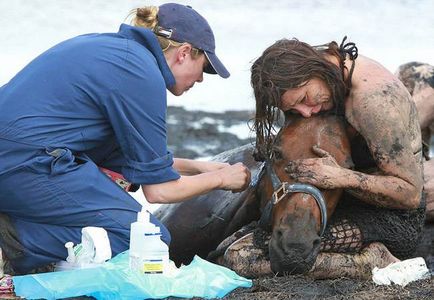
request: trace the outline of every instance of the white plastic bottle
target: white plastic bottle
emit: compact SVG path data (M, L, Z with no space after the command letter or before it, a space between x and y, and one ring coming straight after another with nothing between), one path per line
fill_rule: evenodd
M150 274L162 274L166 270L169 263L169 254L168 247L161 239L161 235L160 228L150 222L150 212L141 210L138 214L137 222L131 223L129 261L131 269L140 272Z

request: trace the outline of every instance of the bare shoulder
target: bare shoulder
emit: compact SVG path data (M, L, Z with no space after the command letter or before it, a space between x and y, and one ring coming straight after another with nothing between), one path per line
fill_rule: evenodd
M420 129L416 107L408 91L398 78L375 61L363 57L356 68L354 73L353 82L353 88L350 95L346 101L346 116L348 121L359 133L363 135L367 142L371 139L376 142L380 139L384 140L386 134L391 138L398 139L414 153L419 150L421 144Z
M394 104L392 100L399 102L395 104L407 104L411 102L411 96L404 84L392 73L379 63L366 57L361 56L357 59L352 79L353 86L352 91L352 95L355 100L361 99L367 93L376 93L382 97L390 98L391 100L386 103Z
M372 155L380 169L385 173L409 179L420 172L420 166L418 157L414 155L421 149L421 136L416 107L409 93L400 81L392 74L383 67L374 61L364 58L360 63L354 74L353 88L350 95L346 100L345 107L345 112L347 120L366 141Z

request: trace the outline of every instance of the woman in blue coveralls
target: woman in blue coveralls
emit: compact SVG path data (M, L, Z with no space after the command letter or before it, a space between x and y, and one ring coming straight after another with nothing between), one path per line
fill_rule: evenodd
M98 169L103 167L122 174L129 182L141 186L146 199L152 203L180 202L215 189L238 191L245 189L250 180L250 171L241 163L230 165L222 163L174 159L166 145L166 89L178 97L203 79L203 72L229 77L229 73L215 54L215 43L213 33L206 20L190 7L171 3L155 7L136 9L132 26L122 24L118 33L82 35L63 42L41 54L0 89L0 192L1 230L0 245L14 272L21 273L66 258L67 254L64 244L68 241L79 242L81 238L81 229L86 226L99 226L107 230L114 255L127 249L129 245L130 224L136 220L141 207L129 194L120 188ZM170 243L170 234L153 216L152 221L163 229L163 241Z

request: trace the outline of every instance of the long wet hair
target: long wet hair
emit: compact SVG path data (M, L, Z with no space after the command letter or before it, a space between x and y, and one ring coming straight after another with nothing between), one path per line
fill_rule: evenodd
M351 77L354 65L351 68L347 82L344 78L344 61L347 53L353 61L357 58L357 49L354 43L344 44L346 36L340 46L335 42L313 47L296 39L281 39L266 49L263 53L253 64L251 68L251 82L256 102L256 114L253 126L256 133L256 144L255 159L264 160L265 156L269 156L271 145L275 131L275 125L279 118L279 109L281 97L285 91L305 85L310 79L317 78L323 80L329 88L334 106L335 114L343 115L344 98L349 94L351 86ZM339 67L324 58L325 54L333 55L339 60Z

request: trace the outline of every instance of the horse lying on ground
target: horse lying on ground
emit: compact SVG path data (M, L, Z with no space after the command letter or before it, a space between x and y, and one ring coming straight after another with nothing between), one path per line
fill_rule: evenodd
M242 162L252 171L252 183L246 191L235 194L225 191L216 191L179 204L163 205L154 213L168 228L172 236L170 248L171 259L177 264L190 262L195 254L205 258L211 253L216 258L214 251L222 241L229 237L218 249L224 249L239 236L233 234L241 229L241 235L247 233L242 227L259 220L264 232L269 231L265 243L267 247L272 271L276 273L306 273L312 268L320 249L321 239L327 220L332 214L341 195L342 190L328 190L321 193L311 186L292 184L293 180L286 175L285 168L289 160L316 157L311 148L316 145L334 157L339 165L347 168L351 167L350 148L343 123L338 117L330 115L318 116L306 119L292 115L287 120L275 139L271 156L264 164L252 160L253 146L247 145L218 155L213 159L229 163ZM268 273L256 265L241 274L252 277ZM221 257L216 260L223 264L227 264Z

